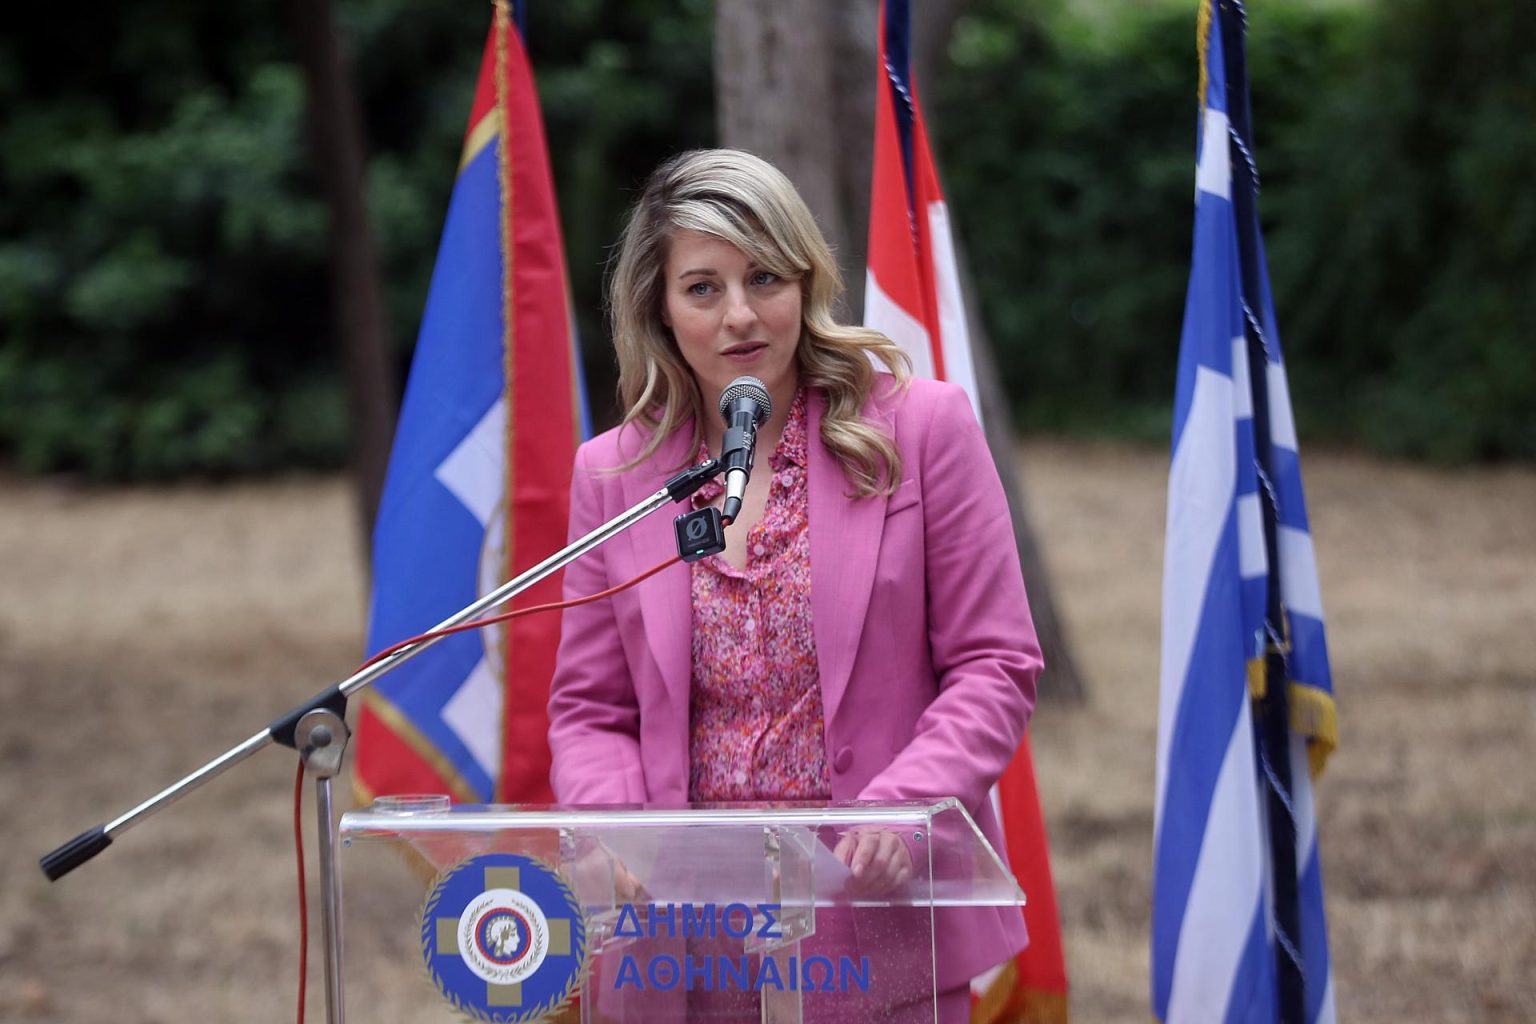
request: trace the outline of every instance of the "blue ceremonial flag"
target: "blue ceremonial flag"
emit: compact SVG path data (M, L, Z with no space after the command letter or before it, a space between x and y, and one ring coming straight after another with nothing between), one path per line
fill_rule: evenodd
M520 34L505 2L497 4L407 388L374 537L374 581L368 643L371 652L425 631L566 545L571 466L578 440L590 431L575 349L560 228L537 96ZM358 724L354 780L361 797L412 792L447 793L465 802L549 802L546 704L560 625L559 615L542 614L447 639L382 679L364 694ZM513 608L560 600L558 573L513 600Z
M1301 479L1294 422L1253 199L1257 182L1247 131L1247 89L1242 77L1242 4L1233 0L1200 0L1201 98L1194 243L1177 375L1165 553L1156 793L1151 993L1154 1016L1163 1022L1332 1022L1335 1018L1312 788L1338 738L1319 587ZM1279 746L1263 721L1272 678L1284 694Z

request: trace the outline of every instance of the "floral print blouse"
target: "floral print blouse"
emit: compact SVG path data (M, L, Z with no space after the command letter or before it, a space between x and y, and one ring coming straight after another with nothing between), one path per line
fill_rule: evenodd
M690 802L829 799L830 785L824 738L824 716L812 622L808 519L806 397L803 387L793 402L780 440L768 463L773 475L763 517L749 530L746 566L739 570L717 554L692 563L692 656L690 702ZM694 495L698 508L716 502L724 489L714 481Z

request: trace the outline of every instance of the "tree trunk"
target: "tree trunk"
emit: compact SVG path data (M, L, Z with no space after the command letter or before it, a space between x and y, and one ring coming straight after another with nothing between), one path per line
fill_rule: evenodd
M335 29L330 0L289 0L288 13L308 85L308 126L315 169L321 182L331 217L329 242L335 328L342 351L348 398L351 460L364 539L371 537L387 466L397 407L397 389L391 369L389 337L383 295L365 201L365 158L360 109L352 84L349 63Z
M797 185L836 250L848 287L848 307L856 321L862 312L874 127L878 10L877 0L829 4L822 0L785 0L766 4L753 0L720 0L716 16L715 71L719 135L722 145L749 150L775 163ZM1081 702L1086 692L1052 597L1049 576L1027 516L1007 402L1001 391L995 361L982 323L960 240L955 240L988 440L1008 497L1037 631L1047 664L1046 682L1053 699ZM913 73L921 95L942 63L943 48L963 4L958 0L924 0L913 4Z
M750 0L726 0L717 7L714 51L718 127L723 145L748 150L771 160L793 181L834 247L841 248L848 240L837 176L841 140L836 135L837 119L829 100L834 96L832 46L837 5L820 0L779 0L770 4Z

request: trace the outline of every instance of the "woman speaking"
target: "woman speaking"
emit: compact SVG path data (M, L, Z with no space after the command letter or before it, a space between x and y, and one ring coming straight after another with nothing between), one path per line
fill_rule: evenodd
M623 423L580 447L573 475L570 532L579 537L653 492L680 469L718 452L726 426L712 410L726 385L746 374L765 384L773 411L758 431L753 470L722 553L672 568L609 600L567 609L549 707L553 788L562 804L806 800L894 801L958 796L996 848L1002 835L986 794L1012 758L1032 710L1042 660L1029 612L1007 505L979 425L964 392L951 384L910 378L904 354L876 331L836 324L830 310L842 287L832 255L803 201L780 171L746 152L708 149L673 157L654 172L628 218L608 285ZM1008 906L941 915L935 920L940 1021L966 1019L969 978L1022 950L1027 940L1021 912ZM614 587L666 559L676 544L670 521L654 516L566 568L568 598ZM887 832L852 833L836 848L856 883L874 892L899 884L914 870L902 840ZM695 505L719 503L722 489L714 483L694 496Z

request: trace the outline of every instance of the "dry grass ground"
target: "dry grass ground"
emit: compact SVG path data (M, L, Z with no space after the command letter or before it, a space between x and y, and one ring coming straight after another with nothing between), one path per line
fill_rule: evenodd
M88 825L105 820L259 729L267 719L349 669L358 656L365 598L348 494L340 480L313 479L219 487L99 491L6 480L0 488L0 1021L243 1022L291 1020L294 984L292 856L288 830L293 760L270 750L123 838L101 858L53 886L36 869L36 856ZM1342 744L1320 786L1319 802L1340 1017L1347 1021L1536 1021L1536 772L1536 470L1438 471L1311 453L1307 474L1341 704ZM1159 451L1044 443L1024 450L1028 495L1093 697L1080 709L1044 701L1034 730L1079 1022L1146 1021L1153 750L1165 455ZM408 1000L421 989L417 963L357 965ZM310 1019L323 1020L314 960Z

